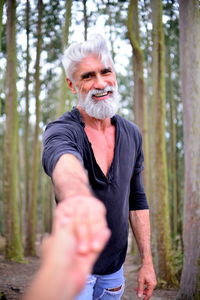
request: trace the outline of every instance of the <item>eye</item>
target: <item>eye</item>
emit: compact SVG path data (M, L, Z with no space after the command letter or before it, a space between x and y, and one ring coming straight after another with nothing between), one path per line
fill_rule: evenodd
M92 78L90 77L92 76L88 74L86 75L85 75L81 78L85 80L86 79Z
M87 80L91 79L94 75L94 73L92 72L86 72L88 73L84 73L81 77L81 79L86 80Z

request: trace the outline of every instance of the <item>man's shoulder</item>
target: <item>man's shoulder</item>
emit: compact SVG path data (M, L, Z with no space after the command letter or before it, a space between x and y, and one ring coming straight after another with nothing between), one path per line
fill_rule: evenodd
M46 127L47 128L60 126L61 127L69 127L73 126L73 128L79 127L81 124L82 123L76 110L74 108L70 111L66 112L58 118L48 123Z
M61 116L57 119L48 123L45 129L44 136L60 136L64 134L64 135L77 136L75 137L82 135L83 129L82 123L75 111L73 109L72 111L66 112Z
M134 133L138 135L141 135L139 127L133 122L117 114L118 115L115 115L117 121L120 127L123 127L131 133Z

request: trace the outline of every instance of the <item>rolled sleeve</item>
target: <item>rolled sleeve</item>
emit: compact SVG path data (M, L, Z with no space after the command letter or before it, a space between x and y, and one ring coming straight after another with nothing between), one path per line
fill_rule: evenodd
M71 154L78 158L79 159L81 163L83 163L82 154L82 152L73 135L73 130L69 127L58 124L59 125L55 124L52 126L47 126L47 127L43 135L43 142L42 163L43 167L47 175L51 176L57 162L62 155L67 154Z
M139 135L139 145L137 153L137 156L134 168L133 175L131 179L130 186L129 206L129 210L137 210L148 209L149 207L147 201L146 195L144 189L143 181L142 176L142 172L144 168L143 161L144 163L144 158L142 148L142 138L140 133Z
M129 200L129 210L139 210L148 209L149 207L147 201L146 195L144 189L142 177L142 174L140 173L136 173L138 174L134 174L131 180L131 184Z

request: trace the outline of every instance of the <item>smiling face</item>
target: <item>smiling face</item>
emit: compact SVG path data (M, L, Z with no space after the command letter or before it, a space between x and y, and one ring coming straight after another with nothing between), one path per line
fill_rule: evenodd
M112 117L116 113L117 109L118 99L118 95L116 77L115 73L111 64L103 65L100 58L93 55L91 55L86 57L78 64L75 72L73 78L73 83L68 79L69 86L73 93L77 93L79 102L79 104L89 115L98 119L103 119L107 117Z
M104 66L101 61L101 59L96 56L92 55L85 57L77 66L77 71L75 72L73 77L74 79L75 84L79 91L83 96L88 94L89 91L94 89L101 90L108 86L116 86L116 78L115 73L111 65ZM101 98L100 94L98 98L98 96L94 96L94 100L105 100L104 96ZM107 95L108 99L109 95Z

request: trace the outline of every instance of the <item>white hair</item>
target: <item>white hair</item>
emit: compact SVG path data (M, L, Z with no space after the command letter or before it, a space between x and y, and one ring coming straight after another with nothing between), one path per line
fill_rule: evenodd
M86 41L80 43L76 42L71 44L64 52L62 59L62 63L66 74L66 77L73 81L73 75L76 70L77 65L82 59L91 54L97 55L105 66L110 63L114 70L114 64L105 40L100 34L95 34L97 35L92 35L91 38Z

